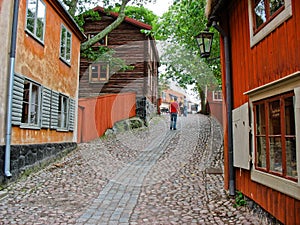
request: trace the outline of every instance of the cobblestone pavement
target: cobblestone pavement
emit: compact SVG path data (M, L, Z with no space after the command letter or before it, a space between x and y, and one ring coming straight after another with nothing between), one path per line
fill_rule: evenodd
M62 159L38 172L9 185L4 191L5 195L0 202L0 224L133 224L161 224L165 225L176 224L265 224L264 219L253 213L245 207L233 208L234 200L228 197L223 188L222 132L218 123L211 118L201 115L190 115L178 118L178 131L169 130L169 123L167 115L152 119L148 128L132 130L79 145L78 149Z

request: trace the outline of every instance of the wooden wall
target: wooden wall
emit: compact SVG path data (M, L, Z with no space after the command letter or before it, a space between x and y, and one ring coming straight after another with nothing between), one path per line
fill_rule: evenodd
M299 27L300 15L300 2L297 0L292 0L293 16L251 49L250 46L250 37L248 11L248 0L243 0L239 1L231 1L232 4L228 12L230 16L229 20L231 48L232 72L233 96L233 108L236 108L248 101L248 97L242 93L286 76L300 70L300 65L299 61L300 55L300 31ZM236 169L236 188L244 193L247 197L251 198L279 220L285 224L292 225L300 224L300 201L294 199L286 195L258 183L251 181L250 172L251 171ZM228 162L227 135L225 131L225 149L224 161ZM225 188L228 188L228 165L226 162L225 167ZM224 50L220 55L223 63L223 80L225 80L224 72ZM226 18L220 23L226 30ZM224 117L224 128L227 129L227 124L226 117ZM221 49L223 49L223 43L221 40ZM223 84L223 90L225 90L225 84Z
M112 75L108 83L89 83L88 61L81 57L80 80L79 97L97 96L101 93L135 92L138 97L144 96L144 89L146 80L147 68L146 60L147 58L147 42L148 38L139 31L142 29L125 22L124 22L108 35L108 47L113 49L117 52L115 56L121 58L126 61L128 65L134 66L134 70L129 70L122 72L117 72ZM98 32L104 29L108 25L112 23L114 19L108 16L102 16L101 21L95 21L87 20L84 28L86 33L93 32Z
M79 105L78 122L78 126L77 139L78 143L83 142L87 142L97 138L103 135L108 128L112 128L115 122L133 117L135 116L136 104L136 95L133 93L127 93L125 94L113 94L107 95L91 98L80 99L78 105Z

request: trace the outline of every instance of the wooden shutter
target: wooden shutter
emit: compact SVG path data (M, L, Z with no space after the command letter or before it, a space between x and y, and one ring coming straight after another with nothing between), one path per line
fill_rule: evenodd
M51 90L45 87L43 87L42 92L42 109L41 122L41 126L44 128L50 128L51 110Z
M20 125L21 124L22 116L23 96L24 88L24 83L25 79L23 76L16 74L14 74L13 88L12 99L12 124L16 125Z
M233 144L234 162L234 166L239 168L250 169L250 145L249 134L250 130L249 121L249 116L248 103L245 103L245 104L233 110L232 115L233 121Z
M50 124L50 128L55 129L59 128L58 127L58 116L59 100L59 93L54 91L52 91L51 100L51 114L50 112L51 117Z
M74 131L75 114L75 100L70 98L69 101L69 108L70 106L69 111L69 130Z

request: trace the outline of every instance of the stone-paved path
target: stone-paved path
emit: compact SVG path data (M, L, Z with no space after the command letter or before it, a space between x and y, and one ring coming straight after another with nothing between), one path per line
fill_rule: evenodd
M168 117L163 116L152 120L148 129L133 130L79 145L78 149L59 161L38 172L9 185L4 191L5 195L0 202L0 224L133 224L181 224L268 224L265 220L244 207L237 209L233 207L234 200L228 197L223 188L222 161L222 132L218 123L211 118L201 115L190 115L186 117L180 117L178 121L178 131L168 130L169 124Z

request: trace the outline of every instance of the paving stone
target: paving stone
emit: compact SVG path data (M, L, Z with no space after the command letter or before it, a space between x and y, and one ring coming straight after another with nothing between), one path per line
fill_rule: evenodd
M96 224L114 224L118 225L127 224L179 224L261 224L264 219L243 208L237 209L233 207L234 199L229 199L223 188L223 167L222 130L219 124L211 118L198 114L178 118L178 131L169 131L169 116L163 116L155 118L151 121L149 127L108 136L88 143L79 144L78 148L63 159L28 177L11 184L3 191L5 195L0 202L0 218L1 224Z

